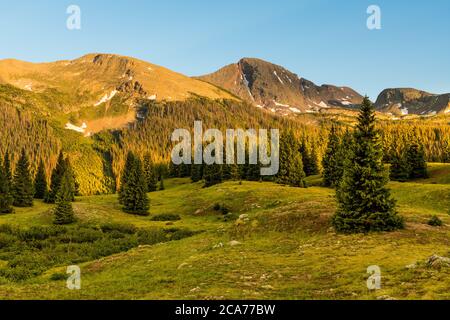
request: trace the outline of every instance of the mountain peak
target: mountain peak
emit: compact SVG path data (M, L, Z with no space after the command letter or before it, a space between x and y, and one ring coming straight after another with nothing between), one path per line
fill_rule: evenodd
M312 82L305 79L279 65L274 64L258 58L248 58L246 57L241 59L236 63L228 65L213 73L198 78L224 88L258 107L267 109L275 113L286 115L292 113L305 113L319 112L323 109L337 107L349 107L358 104L362 101L362 96L355 91L347 87L338 87L330 85L317 86Z

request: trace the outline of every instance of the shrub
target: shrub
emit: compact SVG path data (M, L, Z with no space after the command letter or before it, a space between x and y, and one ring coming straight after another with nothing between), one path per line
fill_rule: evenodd
M60 272L61 273L54 273L50 276L50 280L54 281L65 280L68 278L68 275L64 273Z
M433 226L442 226L443 224L442 220L436 215L433 215L428 222L428 225Z
M152 217L151 220L154 221L176 221L181 220L181 218L178 214L162 213L164 214L159 214Z
M132 234L136 233L137 228L133 225L132 224L120 223L108 223L100 226L101 230L106 233L114 231L119 231L119 232L128 234Z

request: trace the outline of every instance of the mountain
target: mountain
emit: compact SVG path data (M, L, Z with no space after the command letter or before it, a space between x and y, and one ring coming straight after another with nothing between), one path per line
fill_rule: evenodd
M318 112L324 109L339 107L352 107L361 103L363 97L358 93L350 88L346 87L339 87L331 85L323 85L319 86L310 81L300 77L282 67L259 59L251 58L243 58L239 62L232 64L226 66L213 73L197 77L197 78L221 87L227 90L258 107L267 109L275 113L285 114L294 113L311 113Z
M236 98L213 85L191 78L156 65L133 58L108 54L89 54L71 61L60 61L48 63L32 63L9 59L0 61L0 85L8 85L14 87L10 91L23 90L19 94L22 100L27 99L28 109L33 106L37 111L52 114L66 115L71 120L67 128L89 133L97 132L103 129L120 127L134 119L136 114L136 108L141 100L180 101L196 95L212 99L225 98ZM5 98L10 99L11 95Z
M409 88L392 88L383 90L378 97L375 103L376 108L380 111L390 113L394 115L406 115L410 114L423 115L445 114L450 112L450 94L433 94L415 89Z

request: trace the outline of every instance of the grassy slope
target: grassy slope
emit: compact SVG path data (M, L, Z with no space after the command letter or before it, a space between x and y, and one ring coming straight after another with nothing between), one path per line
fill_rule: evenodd
M159 213L180 213L182 221L174 221L174 225L205 231L190 238L152 246L145 246L98 260L82 264L82 290L76 291L66 290L65 281L50 281L50 275L55 272L65 272L65 267L53 269L41 276L22 283L5 283L0 285L0 298L26 299L39 298L77 299L81 298L98 299L219 299L223 298L252 299L372 299L382 295L389 295L399 299L426 298L450 299L450 270L435 270L420 266L410 271L404 266L417 262L422 262L432 254L447 255L450 242L450 184L450 165L431 164L431 179L408 183L390 183L394 197L398 200L398 210L407 220L407 229L398 232L363 235L337 235L329 227L329 219L335 208L333 190L315 186L307 189L289 188L270 183L246 182L229 182L207 189L202 189L200 184L191 184L185 179L174 179L167 181L167 190L151 194L152 215ZM80 197L74 205L80 220L131 222L138 226L164 226L166 222L153 222L147 217L134 217L121 212L114 196ZM51 223L50 207L38 202L33 209L18 209L16 215L0 216L0 223L15 223L25 226ZM375 292L369 292L366 287L366 268L371 265L379 265L382 272L382 289ZM246 212L251 220L244 224L237 224L233 221L224 221L223 216L212 209L215 203L226 204L236 216ZM437 214L444 222L444 227L431 227L426 224L431 214ZM241 245L231 246L230 240L240 241Z

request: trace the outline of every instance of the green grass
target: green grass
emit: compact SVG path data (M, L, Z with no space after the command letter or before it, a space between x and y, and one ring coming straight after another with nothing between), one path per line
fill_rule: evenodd
M334 190L320 187L320 177L309 177L312 187L305 189L286 187L267 182L228 182L206 189L199 183L191 184L188 179L170 179L166 181L166 190L149 194L151 199L151 213L149 217L132 216L121 212L115 195L84 197L77 198L74 207L80 224L123 223L132 224L139 229L152 228L183 228L199 232L194 235L180 240L165 242L155 245L143 245L112 255L79 263L82 274L82 290L70 290L66 288L64 276L66 264L55 266L34 277L21 281L2 280L0 284L0 297L4 299L375 299L379 296L388 295L398 299L450 299L450 268L438 270L428 268L423 264L432 253L448 257L450 240L450 165L430 164L430 179L405 183L391 182L389 186L398 205L398 211L406 220L406 229L397 232L350 235L335 234L328 221L335 210ZM27 228L34 226L52 224L51 206L38 202L30 209L17 209L15 214L0 216L0 225L5 223ZM367 267L371 265L379 265L382 273L381 290L369 291L366 286ZM152 221L153 216L166 215L180 215L180 221ZM436 215L444 222L442 227L432 227L427 224L432 215ZM217 203L231 210L226 216L214 208ZM417 263L418 268L408 269L404 266ZM9 263L0 260L0 270ZM248 214L248 220L238 218L242 214ZM237 245L230 245L232 240L239 241Z

